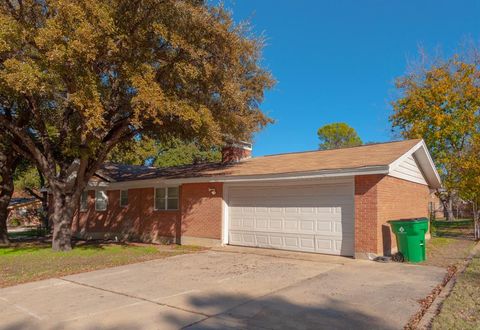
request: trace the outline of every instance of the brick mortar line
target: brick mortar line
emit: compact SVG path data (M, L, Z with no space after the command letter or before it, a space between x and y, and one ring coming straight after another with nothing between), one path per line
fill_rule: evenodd
M194 311L178 307L164 303L159 302L151 300L146 298L140 297L125 293L115 291L98 287L84 283L78 282L76 281L63 278L59 278L60 280L74 284L106 292L123 296L134 299L140 300L151 303L161 306L169 307L175 309L199 315L204 316L207 318L210 316L207 314Z

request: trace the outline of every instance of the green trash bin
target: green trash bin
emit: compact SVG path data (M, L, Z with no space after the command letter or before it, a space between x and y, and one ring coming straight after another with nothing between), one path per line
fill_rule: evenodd
M421 262L426 260L425 241L425 235L428 230L428 218L416 218L412 219L392 220L387 222L391 225L392 230L396 237L398 251L402 253L405 259L410 262L415 263Z

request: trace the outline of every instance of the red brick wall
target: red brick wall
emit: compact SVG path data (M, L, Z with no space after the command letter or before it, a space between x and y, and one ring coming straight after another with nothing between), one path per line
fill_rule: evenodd
M377 184L381 181L384 176L382 175L367 175L363 176L355 176L355 194L354 198L355 208L355 253L366 253L371 252L375 253L378 241L376 229L377 225Z
M377 251L380 253L386 253L390 252L390 248L396 248L396 241L387 222L386 221L407 218L428 217L428 205L430 198L430 189L424 185L415 183L386 175L381 181L378 186L378 221L377 234L380 239L377 243Z
M74 220L72 228L74 232L88 236L88 233L112 233L120 235L119 239L127 236L131 239L135 239L145 241L159 241L166 237L175 237L179 234L180 226L180 211L158 211L154 210L154 188L141 188L137 189L129 189L128 194L129 202L127 207L120 207L119 202L120 194L120 190L107 190L108 202L108 206L106 211L95 211L95 191L89 191L88 208L87 212L78 212ZM182 193L180 188L180 199Z
M182 236L217 239L221 239L222 219L223 183L192 183L182 185L182 199L181 203L182 215ZM215 195L212 195L211 190L215 189Z
M380 175L355 176L355 253L375 253L381 255L390 253L392 249L396 248L395 238L391 233L390 227L387 223L388 220L392 220L404 218L424 217L428 216L428 204L430 192L427 186L388 176Z
M72 225L73 232L86 237L93 233L98 234L109 234L113 238L118 235L120 239L126 238L144 241L161 241L164 237L177 238L184 236L203 238L221 239L222 215L223 184L219 183L193 183L180 185L180 200L179 211L154 211L154 188L141 188L128 190L129 203L127 207L120 207L120 190L107 190L108 206L106 211L95 211L95 191L89 191L88 210L84 212L77 212ZM215 189L215 195L212 195L210 189Z

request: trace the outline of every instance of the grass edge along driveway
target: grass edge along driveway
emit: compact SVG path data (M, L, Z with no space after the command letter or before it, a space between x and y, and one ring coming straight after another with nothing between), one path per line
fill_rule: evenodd
M13 246L0 248L0 287L5 287L23 283L101 269L173 256L181 254L197 252L204 250L204 248L194 246L176 245L121 244L117 243L96 243L86 242L80 243L70 252L54 252L49 244L34 242L30 243L18 243Z
M475 248L476 252L471 261L463 273L458 274L455 285L452 291L442 304L439 314L434 319L432 325L432 329L480 329L480 246L478 242Z

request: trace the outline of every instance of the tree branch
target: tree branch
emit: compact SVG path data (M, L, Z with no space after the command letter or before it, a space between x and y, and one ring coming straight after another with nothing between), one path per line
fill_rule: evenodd
M43 197L34 192L31 188L28 187L24 187L24 189L27 193L36 198L40 200L41 201L43 201Z
M54 161L52 151L51 142L47 132L44 119L36 103L36 101L30 94L26 98L34 116L35 122L38 130L40 134L40 140L44 150L47 159L50 164L54 164Z
M49 181L55 179L55 172L50 165L47 159L43 156L42 152L38 148L33 140L28 133L21 128L16 126L11 122L4 117L0 115L0 127L2 127L9 132L14 136L21 141L23 146L28 149L28 153L24 150L20 146L15 143L13 143L15 150L27 158L33 160L42 170L48 177Z

